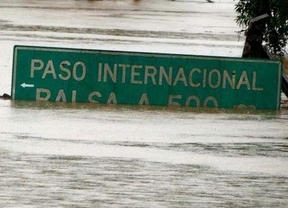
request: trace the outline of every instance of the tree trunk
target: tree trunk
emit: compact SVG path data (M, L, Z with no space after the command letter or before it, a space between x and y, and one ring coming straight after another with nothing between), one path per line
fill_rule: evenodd
M269 59L269 57L263 48L262 44L263 40L263 36L262 32L260 28L256 22L249 24L249 26L246 35L246 39L243 50L242 55L243 58L262 58Z
M283 71L284 73L282 75L282 90L287 97L288 97L288 57L284 57L283 60L283 65L284 71Z
M247 31L246 35L246 39L243 50L242 55L243 58L260 58L267 59L271 58L269 56L264 49L262 45L263 39L263 35L261 31L259 26L254 22L255 23L250 24ZM284 72L282 75L282 90L287 97L288 97L288 58L286 61L285 58L283 62L284 68Z

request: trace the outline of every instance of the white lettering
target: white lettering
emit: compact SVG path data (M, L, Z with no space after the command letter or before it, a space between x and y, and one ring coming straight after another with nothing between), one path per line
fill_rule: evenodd
M210 101L213 102L214 107L218 108L216 107L218 107L218 103L217 99L211 96L207 97L204 101L203 106L206 107L211 107L209 106L208 105L208 104Z
M153 66L146 66L145 69L144 84L147 84L148 82L148 77L150 77L153 84L155 85L157 84L156 81L155 76L157 72L157 69Z
M60 64L60 70L66 73L66 76L65 76L61 74L58 75L60 79L65 80L65 81L70 79L71 77L71 73L69 69L64 67L65 66L69 66L72 64L68 61L62 61Z
M79 61L80 62L76 62L73 67L73 78L77 81L81 81L85 78L86 74L86 67L84 63ZM79 65L80 67L78 68L82 69L82 72L80 76L77 76L77 69Z
M103 81L106 82L107 82L107 75L109 74L111 80L115 83L116 83L117 73L117 64L114 64L113 72L110 67L106 62L104 65L104 75L103 73L104 78Z
M210 87L214 89L219 87L221 83L221 76L220 71L216 69L212 69L209 73L208 82ZM213 77L215 77L215 76L212 75L215 74L216 74L216 83L214 85L213 81Z
M186 100L185 106L190 106L191 101L194 100L196 104L195 108L196 107L199 107L200 105L200 99L196 96L189 96Z
M241 85L246 85L247 89L250 90L251 90L251 87L249 81L248 76L246 71L243 71L241 75L238 83L236 89L240 89Z
M182 81L185 87L186 85L187 87L187 80L185 75L184 70L183 68L179 68L177 75L174 81L173 86L176 86L179 81Z
M30 77L30 78L34 78L34 72L37 71L42 70L44 66L44 64L42 60L38 59L32 59L31 62Z
M107 99L107 104L117 104L117 101L115 93L110 93L108 100Z
M206 79L207 73L207 69L204 69L203 72L203 88L206 88Z
M37 88L36 91L36 101L48 101L51 96L51 94L50 90L42 88Z
M58 102L62 100L64 102L68 101L66 100L66 96L64 90L62 89L60 90L59 91L55 101Z
M162 66L160 66L159 77L159 85L162 85L163 76L164 77L168 85L171 85L172 83L172 69L174 68L170 67L169 68L169 75L167 74L164 67Z
M200 86L200 85L199 81L198 83L194 83L193 80L193 73L196 72L200 74L201 74L201 70L197 68L194 68L190 71L189 76L189 83L191 87L195 87L196 88Z
M125 83L126 81L126 74L127 68L130 68L130 65L126 64L119 64L119 67L123 68L122 69L122 83Z
M99 63L98 66L98 82L101 82L102 80L102 63Z
M232 73L232 77L230 77L228 72L229 71L225 70L223 72L223 83L222 88L225 89L226 89L227 82L228 80L228 84L229 82L231 88L234 89L235 89L235 73L236 75L235 69Z
M49 60L47 63L46 67L42 76L42 79L45 79L47 75L47 74L51 74L53 77L53 79L57 79L57 76L55 70L54 65L52 60Z
M169 95L168 102L168 106L174 105L177 106L181 106L180 103L174 101L174 99L179 99L177 100L182 99L182 95Z
M143 93L140 99L139 104L140 105L149 105L149 101L148 97L146 93Z
M256 87L257 75L258 74L254 71L253 70L253 75L252 86L252 90L259 91L263 91L263 87Z
M102 94L100 92L96 91L92 92L91 92L88 97L88 101L94 103L100 103L92 98L96 97L101 98L102 96Z
M78 91L74 90L72 92L72 97L71 101L74 102L76 102L77 92Z
M137 79L135 78L140 76L140 72L138 71L139 72L135 71L138 69L142 69L142 65L132 65L131 70L131 83L134 84L142 84L142 81L140 80L135 80Z

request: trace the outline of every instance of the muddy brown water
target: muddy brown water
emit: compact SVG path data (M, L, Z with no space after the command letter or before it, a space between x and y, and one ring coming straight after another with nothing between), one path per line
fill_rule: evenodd
M57 103L0 100L0 206L4 208L9 207L153 207L288 207L288 111L284 107L277 111L260 111L248 109L204 109L135 106ZM202 1L140 1L136 4L132 1L63 1L41 1L37 0L9 1L0 2L0 15L1 71L0 94L9 93L11 85L12 53L13 46L18 44L99 49L186 53L191 54L237 56L241 53L243 40L239 42L235 31L239 29L234 23L233 1L224 0L209 4Z

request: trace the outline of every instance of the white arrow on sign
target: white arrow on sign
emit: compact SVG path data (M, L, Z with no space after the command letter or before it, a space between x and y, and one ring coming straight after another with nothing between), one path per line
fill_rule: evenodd
M34 86L34 84L29 84L23 83L22 82L21 87L26 88L26 87L33 88Z

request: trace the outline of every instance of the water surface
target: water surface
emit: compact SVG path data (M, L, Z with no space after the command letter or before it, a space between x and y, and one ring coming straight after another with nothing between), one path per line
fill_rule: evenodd
M277 111L260 111L248 109L204 109L160 107L58 103L0 100L0 207L9 207L137 207L288 207L288 111L284 107ZM208 55L238 56L242 53L243 39L238 42L236 31L240 29L235 25L234 1L224 0L209 4L204 1L138 1L76 1L71 0L53 1L28 0L18 1L9 1L3 0L0 4L0 67L1 71L0 94L9 93L11 86L12 52L13 46L18 44L95 49L122 50Z

